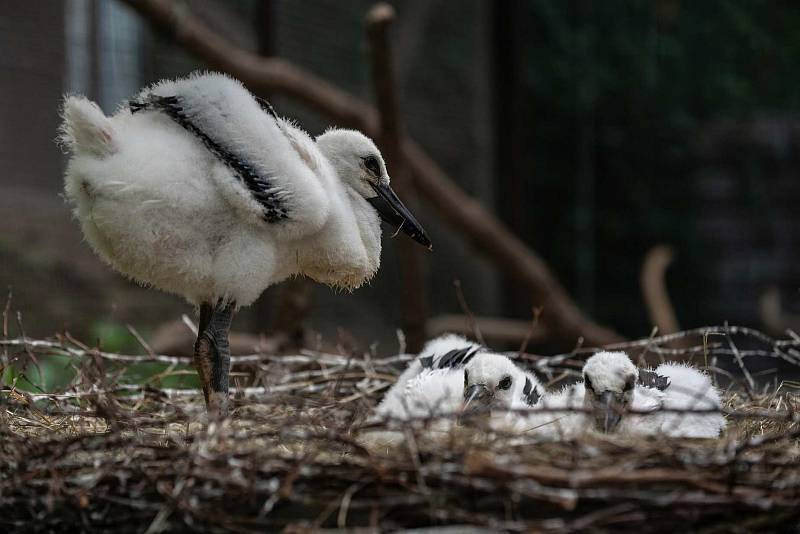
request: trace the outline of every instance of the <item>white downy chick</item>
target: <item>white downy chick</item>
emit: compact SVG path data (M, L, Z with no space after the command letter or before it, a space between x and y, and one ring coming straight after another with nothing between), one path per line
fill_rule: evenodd
M446 335L431 341L400 377L377 408L373 420L407 420L431 417L438 417L430 429L439 432L448 432L459 419L465 422L473 417L492 416L492 425L503 426L514 414L508 410L529 409L537 403L543 391L542 386L532 374L524 372L506 356L488 351L479 345L455 335ZM389 435L390 441L395 442L402 439L402 435L396 432Z
M721 405L719 394L707 375L688 365L673 363L662 364L654 371L637 368L624 352L601 352L588 359L583 369L585 392L583 406L590 411L595 430L632 435L653 435L662 434L674 437L717 438L726 425L721 413L699 414L687 414L660 412L661 408L672 409L703 409L718 410ZM644 414L626 413L630 410L649 413Z

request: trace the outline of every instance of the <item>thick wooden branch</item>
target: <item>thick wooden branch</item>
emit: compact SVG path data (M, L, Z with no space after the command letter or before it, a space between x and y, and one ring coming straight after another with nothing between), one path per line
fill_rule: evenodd
M509 232L497 218L459 188L418 144L405 136L401 145L403 154L414 179L416 189L450 225L460 232L479 250L531 292L532 303L543 307L542 320L556 337L568 344L582 337L587 345L605 345L623 340L618 334L593 322L578 309L541 259L520 240ZM337 125L360 129L374 138L379 137L379 117L375 109L328 82L284 60L276 58L263 58L234 46L176 3L165 0L123 0L153 24L170 35L181 45L213 68L230 73L256 92L268 91L289 96L330 118Z
M667 271L673 260L674 253L671 247L664 245L657 245L648 251L643 262L640 279L641 288L645 304L652 323L657 328L659 333L665 335L677 333L680 329L675 310L669 295L666 280ZM674 348L685 348L691 345L688 339L676 339L669 344ZM656 355L650 355L645 359L648 365L657 365L660 360Z
M649 250L642 265L641 280L641 287L645 302L651 321L659 330L660 334L672 334L680 330L675 312L668 294L666 284L666 272L673 259L673 251L669 246L659 245Z
M386 143L387 147L394 152L399 152L402 129L392 63L392 51L390 46L388 33L391 25L395 18L394 9L388 4L381 2L373 6L368 13L366 19L366 25L370 56L370 63L374 90L379 116L380 139Z
M759 299L759 315L761 320L768 332L773 335L782 335L789 331L800 332L800 314L795 314L787 313L782 304L781 294L778 287L772 286L763 291Z
M441 217L450 225L460 231L463 237L518 282L531 292L533 303L543 308L541 320L556 337L571 343L582 337L587 345L597 346L615 343L623 340L622 336L605 327L597 324L583 314L571 299L541 258L532 251L517 237L511 233L495 215L489 212L448 178L444 172L420 146L406 138L404 149L408 163L415 177L415 185L421 197L432 203Z
M527 338L531 344L543 343L548 339L549 333L540 327L531 330L531 321L519 320L495 317L475 317L474 320L483 337L490 345L503 344L513 344L517 346ZM471 337L473 333L470 323L470 318L464 315L441 315L433 317L427 321L426 330L428 336L433 337L448 333L456 333Z
M393 187L414 214L417 210L417 201L401 146L403 131L393 69L393 57L388 33L395 16L394 9L388 4L381 2L371 8L366 19L372 77L379 115L380 133L378 142L391 174ZM419 245L407 239L395 241L402 285L401 304L402 326L406 336L407 350L414 352L421 350L426 339L426 321L428 315L426 253Z

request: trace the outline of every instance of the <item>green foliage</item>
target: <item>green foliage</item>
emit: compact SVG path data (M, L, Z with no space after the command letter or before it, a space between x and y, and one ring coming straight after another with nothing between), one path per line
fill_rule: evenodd
M14 363L4 370L0 376L0 383L33 393L51 393L64 391L76 379L77 371L81 364L80 358L59 354L47 354L38 356L36 363L25 355L20 355L19 360L25 364ZM105 361L106 371L111 374L120 376L119 383L123 384L150 385L163 388L200 388L200 383L192 365L170 365L158 362L150 362L136 363L128 365ZM107 321L98 321L92 325L92 337L99 348L105 352L128 354L141 354L144 350L124 325Z
M117 367L121 374L121 382L129 384L145 384L167 388L198 388L200 384L192 366L180 365L172 368L167 364L156 362L144 362ZM144 350L125 325L107 321L97 321L92 328L92 333L100 348L107 352L134 354L141 354ZM179 374L184 371L188 374Z
M144 363L139 363L126 366L121 378L121 383L136 384L145 384L165 388L200 388L200 382L192 366L188 365L178 365L171 368L166 364L158 362L148 362ZM174 372L185 372L189 374L169 374Z
M60 391L70 383L75 375L76 359L69 356L52 354L38 357L38 364L26 359L27 363L23 366L17 365L12 365L5 369L0 380L4 385L13 386L21 390L35 393Z
M127 353L135 353L143 349L140 345L124 325L110 321L105 320L101 320L93 323L90 330L91 334L91 342L97 344L98 348L106 352Z

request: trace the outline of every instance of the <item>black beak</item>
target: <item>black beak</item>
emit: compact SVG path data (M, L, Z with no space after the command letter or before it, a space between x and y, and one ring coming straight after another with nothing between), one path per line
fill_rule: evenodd
M613 431L620 421L623 407L622 395L614 393L610 391L604 391L594 403L594 409L597 428L607 433Z
M421 244L432 251L432 245L426 233L414 217L397 196L388 184L384 182L380 182L375 184L370 184L378 196L366 199L376 210L383 221L391 225L396 229L403 232L417 242Z
M469 415L486 411L490 407L493 397L492 393L486 385L480 384L473 384L465 389L464 394L464 402L462 406L461 416Z

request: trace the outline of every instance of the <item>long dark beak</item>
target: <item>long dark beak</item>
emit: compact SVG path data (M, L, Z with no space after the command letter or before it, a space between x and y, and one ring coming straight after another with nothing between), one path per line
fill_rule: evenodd
M388 184L384 182L380 182L375 184L370 184L378 196L366 200L376 209L376 210L383 221L391 225L396 229L403 232L417 242L421 244L432 251L432 245L425 231L410 212L400 200Z
M620 422L623 407L622 396L609 391L604 391L594 403L594 412L597 428L607 433L613 431Z
M465 389L464 394L464 401L461 413L462 416L469 415L484 411L488 409L493 398L492 393L485 384L473 384Z

